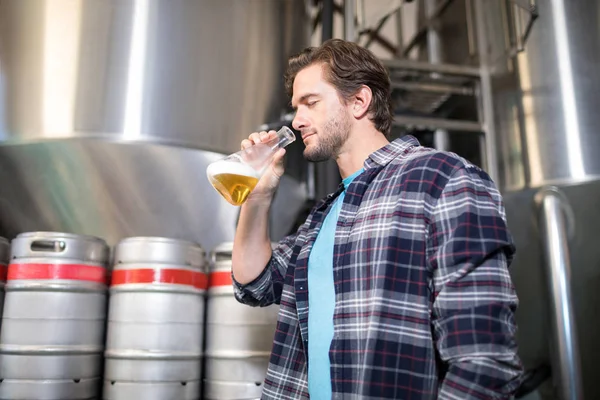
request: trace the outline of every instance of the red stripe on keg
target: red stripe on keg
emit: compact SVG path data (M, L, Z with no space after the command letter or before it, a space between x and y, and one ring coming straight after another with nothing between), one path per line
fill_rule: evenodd
M113 270L112 275L112 286L125 284L140 283L156 283L179 284L188 285L200 289L207 289L208 284L207 277L204 273L194 271L177 269L129 269L125 270Z
M209 286L211 287L222 286L231 286L233 283L231 275L231 272L214 272L210 274Z
M88 281L106 284L106 272L105 268L95 266L75 264L61 264L39 263L10 263L8 269L7 280L47 280L58 279L71 280Z
M0 281L6 281L7 277L7 266L4 264L0 264Z

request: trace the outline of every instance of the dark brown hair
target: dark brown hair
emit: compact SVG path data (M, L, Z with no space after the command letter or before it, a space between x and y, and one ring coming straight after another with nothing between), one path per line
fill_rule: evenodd
M393 119L390 92L390 80L387 70L377 58L368 50L355 43L337 39L330 39L318 47L308 47L298 54L290 57L285 75L285 87L289 96L293 96L293 83L296 76L301 70L313 64L320 63L324 65L325 79L336 88L341 98L347 101L358 92L362 85L368 86L372 92L372 100L368 110L370 119L378 130L386 135L389 133Z

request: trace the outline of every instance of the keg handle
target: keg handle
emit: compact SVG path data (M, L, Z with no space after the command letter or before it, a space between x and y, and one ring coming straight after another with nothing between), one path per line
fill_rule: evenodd
M58 253L66 251L66 242L61 240L35 240L31 242L30 248L32 252L49 252Z
M212 252L210 256L210 261L213 265L224 257L229 260L231 260L232 256L232 251L220 251L216 252Z

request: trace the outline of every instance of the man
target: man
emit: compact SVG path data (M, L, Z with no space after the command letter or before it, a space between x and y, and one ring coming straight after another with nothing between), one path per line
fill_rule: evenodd
M303 135L304 155L310 162L335 159L344 181L336 192L317 205L297 233L281 241L275 251L271 251L267 223L268 211L283 170L282 149L241 210L234 243L232 276L237 300L255 307L278 303L281 307L270 363L263 391L263 399L388 399L509 399L520 383L521 367L516 348L514 312L518 303L507 268L515 250L506 226L501 196L486 173L460 157L420 146L415 138L409 136L390 142L386 139L392 120L389 77L383 65L368 51L350 42L331 40L316 48L310 48L290 59L285 81L296 112L292 126ZM243 149L268 139L274 132L259 132L242 141Z

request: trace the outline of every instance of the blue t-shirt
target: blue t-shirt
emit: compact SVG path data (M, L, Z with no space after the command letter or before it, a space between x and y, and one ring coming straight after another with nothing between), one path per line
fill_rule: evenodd
M332 396L329 351L334 332L333 318L335 303L335 292L333 276L333 254L336 226L345 195L345 190L349 185L365 169L361 169L343 180L344 190L333 204L325 219L309 256L308 271L309 306L308 321L308 379L309 393L312 400L318 400L323 399L330 400Z

